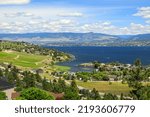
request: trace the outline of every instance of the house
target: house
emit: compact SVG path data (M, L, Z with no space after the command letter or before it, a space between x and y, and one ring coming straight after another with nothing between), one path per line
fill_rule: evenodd
M116 75L109 75L108 78L109 76L109 81L115 81L116 77Z
M96 72L100 71L98 70L100 69L95 69Z
M129 64L125 64L128 66L126 67L131 67L133 65Z
M103 66L107 65L104 63L99 64L102 66Z
M77 74L74 72L68 72L69 75L75 76Z
M38 73L41 74L39 73L44 73L44 70L40 68L38 69L33 69L29 71L34 74Z
M114 71L119 71L120 70L120 66L113 66L112 69Z

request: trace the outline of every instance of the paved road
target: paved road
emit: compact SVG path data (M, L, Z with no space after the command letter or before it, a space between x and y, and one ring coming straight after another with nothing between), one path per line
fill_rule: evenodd
M15 93L14 88L12 88L10 89L5 90L2 92L5 92L8 100L12 100L11 97L11 95L14 91Z

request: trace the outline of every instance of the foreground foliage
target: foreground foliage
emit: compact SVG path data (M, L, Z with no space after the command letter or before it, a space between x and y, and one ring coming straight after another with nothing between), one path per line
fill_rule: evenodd
M37 88L31 87L32 88L25 89L22 91L20 97L18 97L18 99L25 100L54 100L54 97L47 92L43 90Z
M7 97L5 93L4 92L0 92L0 100L6 100Z

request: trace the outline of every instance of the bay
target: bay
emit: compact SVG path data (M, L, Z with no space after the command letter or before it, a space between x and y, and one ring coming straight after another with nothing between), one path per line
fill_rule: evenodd
M149 65L150 63L150 47L105 47L81 46L73 47L75 46L68 47L69 46L65 47L49 47L47 48L51 48L59 50L64 52L69 53L75 56L76 59L73 61L60 63L59 65L71 66L71 71L77 72L75 71L87 71L91 69L92 68L86 69L82 67L78 67L79 64L84 63L96 61L99 61L103 63L112 62L118 62L126 64L133 64L134 62L137 58L141 60L143 65Z

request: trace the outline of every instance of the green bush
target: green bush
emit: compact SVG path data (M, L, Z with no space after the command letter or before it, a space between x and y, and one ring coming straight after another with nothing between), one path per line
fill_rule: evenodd
M43 90L36 88L35 88L31 87L33 88L24 89L21 93L20 97L17 99L31 100L54 100L54 97L47 92Z
M6 93L2 92L0 92L0 100L6 100L7 96L6 97Z

